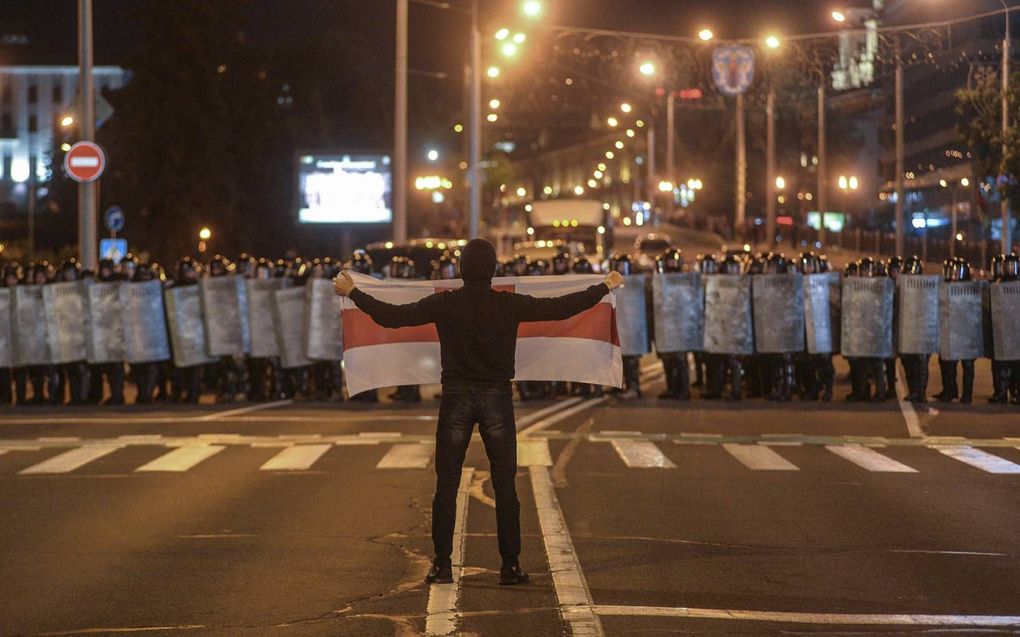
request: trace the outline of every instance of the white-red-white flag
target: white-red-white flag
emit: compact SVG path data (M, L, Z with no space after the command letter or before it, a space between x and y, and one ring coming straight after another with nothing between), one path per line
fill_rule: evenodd
M516 353L516 380L570 381L618 387L622 386L622 360L616 322L615 298L611 292L593 307L567 320L524 323L519 326ZM349 299L343 299L342 312L345 378L350 396L375 388L405 385L440 383L440 343L435 325L392 329L379 326ZM381 281L368 276L351 273L358 288L377 299L394 304L412 303L434 293L461 287L461 280L423 281L389 280ZM597 275L565 275L561 276L495 278L492 288L540 297L554 297L582 290L603 280Z

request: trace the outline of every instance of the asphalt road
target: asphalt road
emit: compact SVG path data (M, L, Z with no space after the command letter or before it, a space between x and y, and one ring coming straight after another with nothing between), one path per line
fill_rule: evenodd
M661 402L649 397L636 401L564 399L518 405L524 567L534 578L526 587L499 587L492 493L480 440L470 446L463 483L457 584L430 588L421 583L430 559L431 440L437 403L412 407L301 403L183 408L6 409L0 415L0 635L376 635L456 634L490 636L950 632L954 634L1020 634L1020 411L1017 407L902 404ZM652 397L661 389L661 373L649 358L644 387ZM987 361L979 364L978 395L987 395Z

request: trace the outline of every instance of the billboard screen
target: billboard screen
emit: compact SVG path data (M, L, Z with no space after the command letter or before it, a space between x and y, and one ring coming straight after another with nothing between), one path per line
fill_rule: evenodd
M301 154L298 163L298 215L300 223L315 224L364 224L392 222L392 183L391 162L388 154Z

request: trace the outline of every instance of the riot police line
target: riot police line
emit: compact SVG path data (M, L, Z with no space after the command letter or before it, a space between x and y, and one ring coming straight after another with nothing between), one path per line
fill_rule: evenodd
M300 395L322 399L342 398L341 356L342 348L339 303L330 281L341 269L334 259L271 261L243 256L234 264L217 255L205 266L187 257L180 260L169 280L159 264L139 264L130 254L119 263L103 259L96 273L84 272L74 259L65 261L58 271L44 261L24 268L12 263L4 266L0 303L0 404L114 404L124 404L125 381L136 384L138 404L161 400L197 403L203 391L216 390L218 402L288 398ZM365 253L356 254L348 266L365 273L370 270ZM356 398L372 402L374 394Z
M972 402L976 359L991 358L994 390L989 402L1020 404L1020 257L1014 254L997 256L991 261L991 281L974 280L970 264L960 258L946 261L941 275L927 275L919 257L891 258L885 262L864 258L848 265L842 275L829 269L827 260L808 251L790 262L782 254L727 254L721 258L699 255L695 266L687 270L680 250L669 250L657 258L655 273L637 273L627 256L611 259L609 266L625 275L626 285L617 295L618 327L624 361L624 395L641 396L639 358L654 351L663 361L667 388L660 398L689 399L691 385L703 385L702 398L740 400L744 395L786 402L796 396L806 400L832 400L835 371L833 357L841 354L850 365L851 401L884 401L896 397L897 358L904 369L908 401L926 402L929 383L928 363L932 355L938 356L943 390L933 397L943 401ZM697 374L694 383L688 376L691 361ZM962 369L962 383L958 386L958 369Z
M946 263L942 276L924 275L920 259L859 260L841 274L829 271L827 259L806 252L790 263L781 254L700 256L688 269L679 249L658 256L654 273L638 273L628 256L613 256L607 265L627 277L627 286L617 291L617 322L624 362L623 398L641 396L639 358L653 351L663 362L666 384L662 399L690 399L692 387L703 387L702 397L832 400L835 354L850 362L851 401L880 401L895 397L897 357L904 367L910 400L926 400L929 356L938 355L944 386L937 399L972 401L975 360L992 358L994 402L1020 402L1020 337L1014 328L1020 320L1020 256L1003 254L991 261L992 281L972 280L970 265L957 259ZM217 255L205 266L184 257L169 280L158 264L139 264L130 256L118 263L104 260L95 274L85 272L71 259L57 271L46 263L5 266L0 296L0 338L0 404L84 404L100 402L108 385L108 404L123 404L126 379L136 384L139 404L159 400L197 402L203 391L216 390L218 401L261 400L296 397L342 400L342 329L331 281L342 265L334 259L271 261L243 256L234 264ZM528 276L591 273L597 269L588 259L559 253L549 261L518 256L500 262L500 276ZM409 257L394 256L385 269L391 278L450 279L459 277L455 254L418 266ZM541 382L520 382L517 387L522 399L601 393L602 388ZM346 265L357 272L378 275L369 255L358 250ZM400 387L389 397L397 401L420 402L418 387ZM375 391L351 398L358 401L377 402ZM962 368L962 387L957 385L957 367Z

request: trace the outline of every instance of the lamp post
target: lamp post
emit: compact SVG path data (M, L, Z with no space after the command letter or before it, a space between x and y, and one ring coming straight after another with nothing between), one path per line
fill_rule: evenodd
M1010 124L1008 107L1010 83L1009 79L1010 73L1010 47L1011 43L1010 14L1011 8L1005 0L1000 0L1006 13L1005 35L1002 46L1002 91L1001 100L1002 122L1002 136L1003 140L1002 149L1002 174L1006 175L1006 158L1008 154L1008 137ZM1000 192L1001 221L1002 225L1001 240L1002 253L1010 253L1012 249L1009 202L1003 188Z
M80 132L82 141L95 141L95 109L93 75L93 54L92 35L93 13L92 0L78 0L78 26L80 103ZM97 253L98 245L96 205L96 182L85 182L78 185L78 207L79 215L78 224L79 254L83 268L95 270L97 265Z

